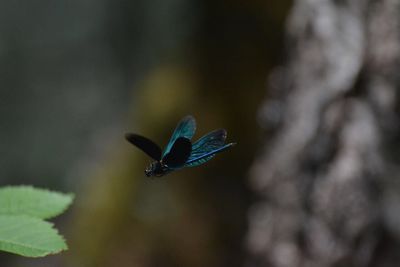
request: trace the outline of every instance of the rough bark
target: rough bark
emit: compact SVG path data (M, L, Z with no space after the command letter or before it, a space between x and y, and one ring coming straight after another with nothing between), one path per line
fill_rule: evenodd
M323 267L334 266L398 266L400 247L399 200L400 190L397 181L399 174L397 145L399 141L398 113L399 107L398 98L400 51L400 2L395 0L374 1L370 0L299 0L294 3L287 25L288 60L284 67L278 68L270 77L270 97L260 110L260 123L271 135L266 137L265 149L253 165L250 176L252 186L259 198L249 212L248 251L248 266L269 266L284 267L307 266Z

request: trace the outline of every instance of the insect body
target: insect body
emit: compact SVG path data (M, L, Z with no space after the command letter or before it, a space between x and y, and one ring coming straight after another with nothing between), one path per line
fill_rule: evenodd
M227 134L225 129L221 129L213 131L204 136L192 144L191 140L195 132L196 128L195 119L191 116L185 116L178 124L173 134L164 151L162 152L160 147L152 141L143 136L131 133L126 134L125 137L128 141L143 151L153 159L155 160L145 170L145 175L149 177L154 176L160 177L174 170L180 169L184 167L192 167L200 165L210 160L217 154L235 145L235 143L224 144Z

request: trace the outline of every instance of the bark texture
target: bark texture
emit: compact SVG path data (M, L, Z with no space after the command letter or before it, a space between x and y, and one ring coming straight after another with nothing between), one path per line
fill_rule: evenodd
M251 168L251 184L259 198L249 212L249 229L246 241L249 253L247 266L265 266L286 267L307 266L314 267L347 266L398 266L400 259L400 214L399 155L399 126L400 42L400 2L396 0L297 0L294 4L287 23L287 36L288 58L285 66L276 69L270 77L270 96L260 111L260 123L267 131L265 148Z

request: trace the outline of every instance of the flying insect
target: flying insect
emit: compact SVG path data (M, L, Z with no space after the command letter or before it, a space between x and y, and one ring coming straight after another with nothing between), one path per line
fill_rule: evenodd
M194 117L188 115L179 122L163 152L159 146L149 139L140 135L132 133L127 133L125 136L126 140L144 152L154 160L145 170L145 175L148 177L154 176L159 177L163 176L175 170L181 169L185 167L194 167L203 164L213 158L216 154L226 150L237 143L231 143L225 144L227 133L225 129L219 129L208 133L192 144L191 140L196 130L196 123Z

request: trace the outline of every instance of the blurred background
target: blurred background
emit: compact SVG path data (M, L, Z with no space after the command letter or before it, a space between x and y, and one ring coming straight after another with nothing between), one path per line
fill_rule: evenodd
M0 1L0 152L0 177L2 184L27 184L77 194L73 206L55 221L71 247L67 252L41 259L27 259L0 253L0 266L33 266L97 267L108 266L161 267L325 267L398 266L400 251L400 161L399 95L400 39L400 7L397 1L351 0L338 1L240 0L164 0L8 1ZM147 156L124 140L125 132L141 133L164 147L178 121L189 113L197 119L196 139L216 128L227 128L229 142L238 142L237 146L200 167L185 169L159 179L145 178L144 169L149 162Z
M251 200L246 177L261 138L255 115L266 93L267 72L278 62L282 52L284 19L288 11L290 1L240 1L126 0L46 1L0 1L0 118L1 132L0 177L3 184L27 184L76 194L75 202L68 212L55 221L68 241L70 251L42 259L23 259L5 254L1 255L1 266L240 266L244 257L243 241L246 229L246 212ZM217 157L204 166L174 173L162 179L149 180L143 172L149 161L147 156L124 140L125 132L135 132L148 136L162 146L166 144L177 122L189 113L197 119L198 126L195 140L213 129L224 127L228 132L228 140L240 143L234 149Z

